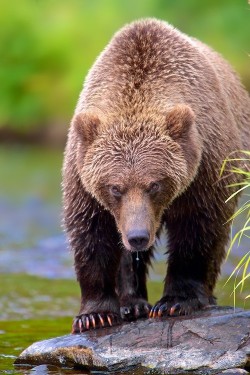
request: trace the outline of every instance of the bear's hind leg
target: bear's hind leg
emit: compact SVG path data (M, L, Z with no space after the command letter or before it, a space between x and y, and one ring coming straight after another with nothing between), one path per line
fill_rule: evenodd
M150 262L150 258L152 255L152 249L147 250L149 251L131 253L126 250L123 251L118 276L118 292L120 303L120 313L123 320L129 321L141 318L148 317L151 306L148 302L147 288L146 283L147 269Z

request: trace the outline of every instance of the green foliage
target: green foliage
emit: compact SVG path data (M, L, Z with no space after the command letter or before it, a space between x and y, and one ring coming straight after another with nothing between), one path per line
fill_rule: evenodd
M28 132L33 126L38 128L56 123L65 124L65 128L72 114L79 93L81 89L83 79L94 60L109 40L114 32L124 24L138 18L150 16L167 20L188 34L195 36L208 43L227 57L241 74L246 84L250 87L250 74L248 57L249 47L249 10L246 0L206 0L202 1L196 0L185 1L181 0L140 0L136 1L107 0L103 1L97 0L23 0L14 3L10 1L2 0L1 5L0 20L1 24L0 33L0 54L1 58L0 73L1 84L0 89L0 127L7 126L20 132Z
M225 284L227 284L234 276L234 285L232 294L234 298L234 305L236 305L236 297L237 293L242 293L246 287L246 283L249 283L250 273L250 249L240 260L235 268L227 280ZM250 201L249 199L242 204L242 205L234 214L229 220L230 221L234 220L241 215L245 215L245 222L242 228L238 230L231 240L227 255L228 257L234 245L238 243L238 247L239 246L243 237L250 239ZM243 176L243 181L236 183L228 186L237 190L226 200L228 201L238 194L247 189L250 189L250 173L249 168L245 168L230 167L226 172L237 174L241 177ZM230 164L235 161L239 161L243 162L245 166L250 165L250 151L241 151L244 157L240 158L229 158L225 160L222 167L221 174L225 172L228 163ZM250 293L244 298L246 299L250 299Z

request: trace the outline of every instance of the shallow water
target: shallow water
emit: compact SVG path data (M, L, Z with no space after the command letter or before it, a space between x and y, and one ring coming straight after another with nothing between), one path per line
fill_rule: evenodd
M1 183L0 192L0 339L0 374L28 374L51 375L56 373L67 374L74 374L83 373L76 370L72 371L68 369L62 370L54 367L38 366L32 369L26 369L14 368L13 361L20 352L35 341L69 333L72 319L79 307L79 289L75 280L72 257L69 251L61 228L60 191L62 152L45 149L38 149L27 147L0 148L0 158ZM241 247L235 249L230 261L223 266L223 276L217 288L218 304L233 304L233 296L230 297L234 280L223 289L223 278L230 273L233 268L233 264L247 249L249 242L245 241ZM165 268L162 252L158 252L154 269L150 273L151 281L149 285L149 299L153 303L160 297L163 275ZM243 307L247 290L243 295L237 299L237 306ZM250 308L250 301L246 300L245 307Z

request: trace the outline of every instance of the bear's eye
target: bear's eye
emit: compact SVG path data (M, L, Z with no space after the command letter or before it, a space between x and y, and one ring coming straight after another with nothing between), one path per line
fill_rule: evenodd
M154 194L157 193L160 189L160 184L158 182L155 182L151 183L148 189L148 193L150 194Z
M122 192L120 191L119 187L115 186L110 186L110 188L109 188L112 195L119 198L120 197L122 196Z

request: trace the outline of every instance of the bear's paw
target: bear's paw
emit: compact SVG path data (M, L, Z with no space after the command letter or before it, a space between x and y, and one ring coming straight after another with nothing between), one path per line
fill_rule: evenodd
M113 326L121 323L121 320L119 315L115 313L107 312L101 312L99 313L81 314L76 316L73 322L72 327L72 334L81 333L88 330L93 329L105 327L111 327Z
M131 321L136 320L140 318L147 318L152 307L146 300L142 298L130 297L131 298L126 298L122 299L121 304L120 310L121 318L126 321Z
M163 315L175 316L180 315L190 315L195 311L200 310L210 305L216 305L216 300L213 296L208 293L206 289L202 284L195 281L188 280L187 282L182 281L177 284L170 284L167 289L164 295L152 308L149 314L150 318L160 317Z

